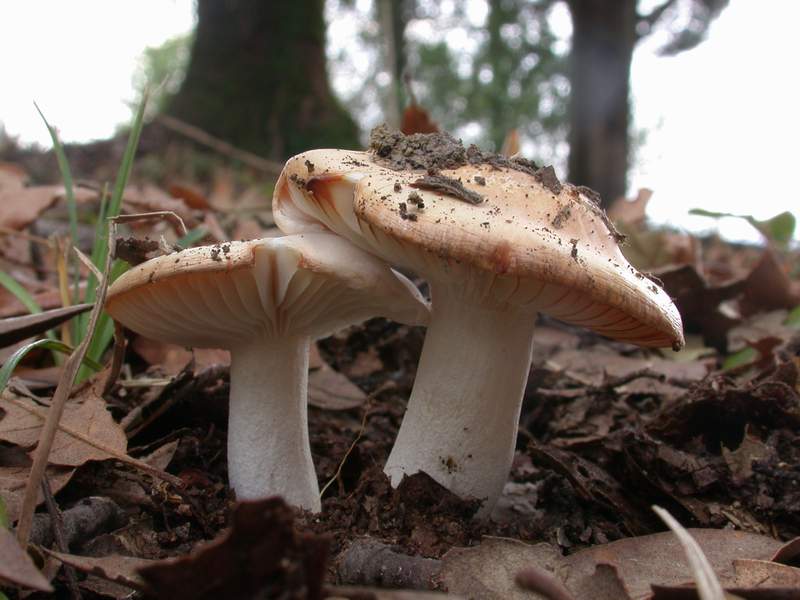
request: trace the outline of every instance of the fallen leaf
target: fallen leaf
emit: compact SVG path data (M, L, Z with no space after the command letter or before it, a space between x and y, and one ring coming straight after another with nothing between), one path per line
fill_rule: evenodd
M793 288L786 269L779 260L773 249L766 248L759 261L745 279L742 297L739 302L741 313L746 316L758 312L780 309L791 309L800 303L800 298Z
M736 581L734 586L742 588L767 588L771 587L800 589L800 568L790 566L765 560L743 559L738 559L733 561Z
M153 185L127 187L124 192L123 201L124 213L140 213L162 211L171 211L178 215L184 222L187 229L192 229L198 225L198 221L194 213L183 200L171 197L167 192Z
M332 586L326 588L324 597L332 600L342 598L352 600L463 600L463 596L457 596L443 593L422 591L382 589L378 588L355 586Z
M325 598L332 600L342 598L346 598L349 600L464 600L463 596L454 596L450 594L445 594L437 592L420 592L412 590L388 590L377 588L343 585L337 585L325 588Z
M657 506L652 506L653 510L666 524L675 535L680 543L691 570L694 581L702 600L725 600L725 595L721 584L714 570L704 552L694 538L667 510Z
M68 401L49 457L49 463L55 465L77 467L91 460L104 460L116 457L110 453L125 454L127 449L127 439L123 430L113 419L107 408L106 402L98 395L93 386L87 386L79 396ZM16 395L5 389L0 399L0 407L6 413L0 422L0 440L31 449L36 445L47 411L28 398Z
M89 304L80 304L73 306L59 308L24 316L8 318L0 320L0 347L7 346L44 332L67 321L73 317L89 310L93 306Z
M327 410L347 410L361 406L367 400L367 395L344 375L336 371L324 363L319 368L309 373L308 382L308 401L310 405Z
M724 301L733 299L741 293L745 285L744 281L740 280L720 286L711 286L692 264L679 267L658 271L656 274L663 283L666 291L673 298L682 317L685 330L689 332L702 332L706 344L720 350L725 350L727 332L741 321L737 315L731 316L722 312L719 307Z
M24 495L25 488L29 475L31 464L31 459L22 448L0 446L0 493L5 503L9 522L15 522L19 517ZM49 466L46 472L52 491L55 494L66 486L74 473L74 469L62 467ZM37 504L42 503L44 499L40 489Z
M200 546L187 556L159 561L140 570L141 575L152 593L157 597L175 600L215 600L222 598L278 597L278 591L290 598L295 591L304 590L306 598L321 598L328 542L326 538L310 534L299 534L293 530L293 510L279 498L268 498L263 500L237 504L232 517L232 527L212 542Z
M27 588L47 592L53 592L53 587L36 567L30 557L20 546L12 532L4 527L0 527L0 581Z
M0 161L0 191L6 191L16 189L23 189L29 179L29 175L22 166L11 162Z
M254 218L243 218L238 220L232 234L231 238L234 240L251 240L263 237L264 227Z
M211 207L207 199L197 186L190 183L170 183L167 188L169 194L173 197L184 201L189 208L197 210L209 210Z
M131 344L131 348L150 365L156 366L167 375L174 376L181 372L193 358L195 362L195 373L215 365L230 365L230 353L224 350L216 349L190 349L177 345L154 340L136 335Z
M28 226L57 201L65 196L64 186L52 185L21 188L0 189L0 226L20 230ZM76 187L74 191L77 201L84 201L95 198L97 194L92 191Z
M41 289L34 290L33 297L34 301L44 310L54 309L62 307L62 300L60 292L56 287L51 287L47 284L43 284ZM0 291L0 318L4 318L22 315L26 315L30 312L17 298L2 288ZM81 284L80 290L82 294L85 289L85 284Z
M531 545L515 540L504 538L484 537L479 545L469 548L452 548L442 558L443 567L439 578L449 592L459 594L474 600L529 600L530 593L519 588L515 582L515 575L531 564L554 573L562 558L560 553L555 547L545 543Z
M559 566L559 571L569 589L581 599L580 590L586 590L587 582L593 575L599 563L613 565L633 599L648 597L651 584L662 585L676 585L687 581L692 575L679 542L672 531L644 536L624 539L580 551L565 558ZM740 531L711 529L688 529L690 533L705 554L715 572L724 584L734 579L733 560L742 558L757 559L767 559L781 546L781 542L768 537Z
M114 555L99 557L82 556L58 552L42 548L45 553L57 559L63 563L71 566L84 573L91 574L112 582L124 585L137 590L144 590L144 582L138 572L139 570L155 563L157 561L128 556Z

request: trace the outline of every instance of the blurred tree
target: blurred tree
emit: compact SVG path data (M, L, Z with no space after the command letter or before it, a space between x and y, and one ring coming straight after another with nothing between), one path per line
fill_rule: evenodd
M429 108L434 118L447 131L462 132L465 126L479 125L481 133L476 141L499 151L506 135L511 129L518 129L530 140L550 139L539 147L555 147L555 140L564 136L566 98L568 91L565 56L556 50L556 37L551 30L547 15L557 0L488 0L486 22L480 26L469 25L463 14L456 13L451 17L465 27L470 38L479 42L475 53L455 52L445 39L434 43L418 42L413 45L412 68L421 103ZM436 9L421 3L418 18L437 18ZM446 24L437 22L437 29L444 29Z
M571 92L569 106L570 135L569 181L591 187L599 192L606 207L625 194L629 156L630 90L630 69L634 48L638 42L657 28L668 28L670 40L661 48L661 54L672 55L694 47L703 40L710 24L728 4L728 0L664 0L645 14L640 13L637 0L567 0L573 22L573 37L569 73Z
M198 21L188 69L180 89L167 106L168 113L236 145L275 160L318 146L353 147L358 146L358 131L355 123L334 97L327 78L325 48L325 24L323 14L323 0L293 0L286 2L275 0L197 0Z

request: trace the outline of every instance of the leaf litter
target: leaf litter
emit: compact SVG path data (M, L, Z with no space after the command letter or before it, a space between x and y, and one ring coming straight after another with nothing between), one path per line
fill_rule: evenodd
M476 503L454 497L424 475L413 476L393 491L381 470L403 415L425 331L376 319L321 340L309 374L309 424L313 456L321 486L327 483L321 516L295 512L274 499L255 506L236 505L227 487L225 450L228 388L227 356L215 351L190 351L131 336L122 376L107 393L84 386L71 395L45 472L65 515L95 495L122 508L124 525L102 520L100 508L87 508L90 526L75 536L62 559L86 574L79 585L94 597L122 598L133 588L182 597L266 595L290 597L423 598L443 596L477 598L531 597L531 590L582 598L681 597L693 575L676 542L648 508L654 503L665 506L695 537L725 589L749 598L747 590L796 588L797 552L779 550L784 541L800 535L799 397L800 340L788 314L800 303L792 249L734 248L728 243L648 229L642 218L647 192L633 205L620 207L631 260L644 270L655 270L680 307L693 348L677 355L620 345L542 317L539 321L512 474L490 522L473 521ZM202 183L179 173L158 187L143 181L124 193L126 210L174 210L191 226L208 227L212 241L273 234L267 196L224 167ZM0 490L12 523L19 517L21 494L47 402L5 392L0 403ZM22 233L64 219L58 193L12 224ZM62 307L57 281L39 266L26 272L45 274L28 288L46 309ZM16 194L35 189L23 167L0 167L0 185ZM130 225L130 235L175 243L178 233L166 223ZM171 474L174 483L163 482L119 459L131 455ZM756 353L732 369L722 370L728 354L750 348ZM0 295L0 315L24 314L25 309L12 298ZM96 207L99 185L88 186L84 206ZM48 368L46 357L30 355L23 366ZM24 246L35 243L19 237L13 256L30 257ZM131 243L133 250L156 251L155 245ZM251 198L240 215L235 197ZM68 427L96 444L68 434ZM65 590L62 575L53 584ZM406 590L378 589L397 584Z

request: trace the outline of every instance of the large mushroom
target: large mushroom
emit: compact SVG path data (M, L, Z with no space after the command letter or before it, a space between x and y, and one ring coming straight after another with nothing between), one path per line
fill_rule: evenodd
M275 494L283 496L289 503L315 512L320 510L319 490L309 447L306 400L309 341L374 316L384 316L404 323L424 324L428 316L428 307L413 284L379 260L337 236L324 233L307 234L194 248L152 259L128 271L111 286L105 308L114 319L143 336L186 346L223 348L231 351L228 445L229 480L239 499L252 499Z
M413 270L429 280L432 297L432 314L412 394L385 471L396 486L404 475L422 470L456 494L485 500L481 513L486 516L502 491L513 457L523 390L528 376L536 314L542 312L612 338L644 346L680 348L683 344L681 316L661 286L631 267L618 248L618 235L588 189L560 183L551 169L538 169L530 162L485 154L473 146L468 149L446 134L404 136L381 127L373 132L370 151L314 150L288 160L273 197L273 212L278 226L287 233L328 229L395 265Z

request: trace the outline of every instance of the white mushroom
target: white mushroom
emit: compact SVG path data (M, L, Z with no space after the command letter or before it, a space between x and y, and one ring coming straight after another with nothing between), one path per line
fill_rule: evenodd
M475 149L466 150L451 137L415 136L394 138L397 146L373 146L374 153L319 149L289 159L273 197L273 213L280 228L287 233L326 228L390 262L418 272L429 281L432 295L432 315L407 411L385 470L396 487L404 475L423 471L455 493L485 500L481 514L489 513L506 481L513 456L522 398L529 370L534 324L538 311L614 338L645 346L681 346L683 342L681 318L667 293L628 264L619 249L614 231L585 188L559 184L551 170L537 170L528 163L484 155ZM426 147L436 156L425 165ZM315 164L313 175L305 171L308 162Z
M318 484L309 448L306 401L309 342L344 327L380 315L406 323L423 324L428 320L427 306L412 283L382 262L339 237L324 233L307 234L195 248L149 260L125 273L110 288L106 307L111 317L143 336L186 346L223 348L231 350L230 395L228 442L229 480L239 499L252 499L275 494L282 495L288 503L313 511L320 511Z

